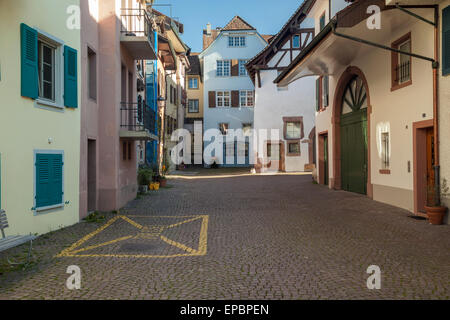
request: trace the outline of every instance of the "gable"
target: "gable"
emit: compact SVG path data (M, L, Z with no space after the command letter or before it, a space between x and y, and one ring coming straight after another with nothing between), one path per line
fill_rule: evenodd
M249 24L239 16L235 16L223 29L224 30L257 30Z

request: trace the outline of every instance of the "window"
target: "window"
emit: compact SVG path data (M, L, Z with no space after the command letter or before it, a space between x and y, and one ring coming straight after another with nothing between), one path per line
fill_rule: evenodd
M382 169L389 169L390 163L390 151L389 138L389 134L388 132L385 132L381 133L382 155Z
M324 29L325 25L325 11L320 18L319 23L319 30L322 31Z
M94 99L92 100L97 100L97 68L96 53L88 47L88 90L89 98Z
M246 45L246 40L245 36L229 36L228 39L228 46L231 47L245 47Z
M191 89L198 89L198 78L189 78L188 84L188 88Z
M199 111L199 100L195 99L196 100L188 100L188 112L191 113L198 113Z
M292 47L295 48L300 48L300 35L294 35L293 38L292 43Z
M219 123L219 129L222 135L227 135L229 127L229 124L227 123Z
M127 143L125 142L123 142L122 151L123 160L125 161L127 158Z
M443 59L442 70L442 75L449 75L450 73L450 6L448 6L442 10L442 55Z
M128 160L131 160L132 158L132 146L131 142L128 142Z
M38 40L38 61L39 83L39 97L56 103L55 95L56 79L56 70L55 55L56 47L52 45L41 40Z
M250 136L251 134L252 127L252 123L243 123L242 125L242 129L244 136Z
M316 81L316 111L320 111L322 110L329 105L329 76L321 76L323 77L319 77Z
M242 90L241 92L240 90L240 106L243 107L253 107L254 105L254 96L253 91L246 90Z
M393 52L391 56L392 61L391 65L392 71L392 85L391 90L395 90L409 85L412 83L411 70L411 55ZM392 48L397 49L403 52L411 53L411 33L409 33L392 43Z
M230 91L218 91L216 95L216 99L217 99L216 103L217 107L230 107Z
M298 142L289 142L288 145L288 155L291 156L300 156L300 142L296 141Z
M35 152L35 207L36 211L41 211L57 207L63 206L64 203L63 198L63 173L64 175L63 166L64 164L62 151L48 151L44 152Z
M246 76L248 75L247 70L245 67L245 64L249 61L247 60L239 60L239 76Z
M298 122L287 122L286 125L286 139L300 139L301 133L301 124Z
M219 77L229 77L231 72L231 64L230 60L217 60L217 66L216 75Z

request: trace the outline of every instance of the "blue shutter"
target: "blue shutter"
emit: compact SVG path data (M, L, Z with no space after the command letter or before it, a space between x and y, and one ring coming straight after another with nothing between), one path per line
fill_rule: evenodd
M62 154L36 154L36 208L40 208L60 204L63 202L63 161Z
M77 68L77 50L64 45L64 106L71 108L78 108L78 83L77 79L78 75Z
M442 64L443 62L442 73L444 75L449 75L450 73L450 6L447 6L444 10L443 8L442 17L442 52Z
M34 99L38 98L39 94L38 84L39 80L38 75L38 34L36 30L22 23L20 27L21 37L21 95L24 97L28 97Z

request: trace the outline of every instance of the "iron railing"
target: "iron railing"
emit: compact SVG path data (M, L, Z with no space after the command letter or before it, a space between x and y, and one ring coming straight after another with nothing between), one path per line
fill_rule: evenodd
M147 131L151 133L156 134L156 112L149 107L143 100L142 102L132 103L128 103L122 102L120 112L121 110L121 128L130 131L134 131L138 132L143 131Z
M151 44L152 48L155 48L155 43L154 34L152 26L150 17L148 13L145 9L129 8L121 8L121 33L126 36L137 36L141 37L146 36Z
M411 70L410 65L410 61L407 61L403 63L398 65L395 69L396 75L396 82L399 84L409 81L411 79L410 72Z

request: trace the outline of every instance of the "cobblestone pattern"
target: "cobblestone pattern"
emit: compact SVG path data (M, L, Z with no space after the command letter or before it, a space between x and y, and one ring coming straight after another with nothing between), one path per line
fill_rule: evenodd
M34 253L40 261L27 271L6 272L0 276L0 299L332 299L450 299L450 229L449 225L433 226L422 220L411 219L409 212L373 201L361 195L331 190L312 183L310 176L256 176L198 179L173 179L169 181L170 187L132 201L120 214L146 216L176 216L209 215L207 254L202 256L183 256L171 258L55 257L61 251L98 228L102 224L82 223L41 237L36 241ZM170 236L194 247L198 238L199 221L172 229ZM82 270L82 290L71 291L66 288L66 267L77 264ZM367 267L374 264L380 266L382 273L382 290L367 290ZM99 234L90 240L92 244L113 240L123 234L109 231ZM114 253L132 250L139 252L139 246L124 245L119 248L115 245L101 248L98 252ZM22 254L27 247L23 246L1 254L0 261ZM168 223L160 220L157 225ZM109 213L107 220L115 216Z

